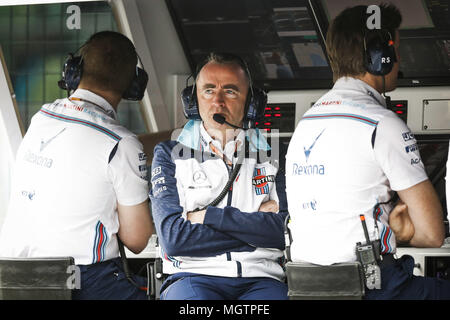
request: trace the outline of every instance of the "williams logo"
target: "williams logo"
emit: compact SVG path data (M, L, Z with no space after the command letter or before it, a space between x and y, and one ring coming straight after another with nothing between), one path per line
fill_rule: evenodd
M309 157L312 149L317 141L324 131L326 129L323 129L321 133L316 137L311 146L307 149L304 147L304 150L306 162L308 162Z
M276 178L272 175L266 175L265 168L263 167L261 168L255 168L254 171L252 181L253 186L254 184L256 194L259 195L265 194L269 194L269 182L274 182Z

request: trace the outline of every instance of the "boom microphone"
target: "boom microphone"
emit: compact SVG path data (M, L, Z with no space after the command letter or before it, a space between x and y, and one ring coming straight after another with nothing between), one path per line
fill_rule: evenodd
M246 129L242 127L236 126L230 123L225 120L225 117L218 113L217 113L213 115L213 120L220 124L224 124L225 123L230 126L236 129L239 129L246 130Z
M213 120L214 120L220 124L221 124L225 123L225 117L217 113L213 115Z

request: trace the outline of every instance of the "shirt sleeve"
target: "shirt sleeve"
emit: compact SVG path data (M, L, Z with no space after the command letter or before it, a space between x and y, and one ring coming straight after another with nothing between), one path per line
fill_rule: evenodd
M419 183L428 179L427 175L424 169L416 139L410 130L402 120L393 114L389 114L380 120L377 127L374 146L375 158L381 166L389 181L392 190L398 191L407 189Z
M121 139L115 149L115 153L111 155L108 169L108 173L111 179L117 198L118 203L122 205L129 206L140 204L148 199L148 184L146 160L147 158L143 150L142 145L136 137L132 136L133 137L126 137Z

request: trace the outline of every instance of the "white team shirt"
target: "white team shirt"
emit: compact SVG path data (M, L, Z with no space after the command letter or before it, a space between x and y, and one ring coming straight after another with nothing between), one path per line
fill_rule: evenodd
M325 265L356 260L355 249L356 242L365 242L363 230L359 215L364 213L371 240L381 238L381 253L394 253L396 248L395 236L389 227L388 219L392 204L381 204L391 199L393 190L403 190L413 186L427 179L414 136L406 125L391 111L386 109L384 100L378 92L363 81L352 78L339 78L332 89L321 98L306 113L298 124L290 142L286 158L286 185L288 204L291 221L289 225L293 239L291 251L293 261L303 261Z
M117 209L117 203L128 206L140 204L148 199L148 191L146 158L141 144L135 135L120 125L116 119L116 112L105 99L87 90L77 89L69 99L56 100L54 103L45 105L34 115L29 128L17 152L10 203L6 219L0 234L0 257L46 257L73 256L76 264L86 265L111 259L119 256L116 234L119 228ZM110 161L110 156L117 145L115 153Z

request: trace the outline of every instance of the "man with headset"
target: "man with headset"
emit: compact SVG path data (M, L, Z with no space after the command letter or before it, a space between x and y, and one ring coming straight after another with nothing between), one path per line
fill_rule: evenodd
M385 107L390 100L381 95L395 89L399 67L399 27L402 19L397 7L382 5L380 9L382 29L368 30L366 22L369 17L366 6L358 6L346 9L335 18L328 30L326 44L335 82L333 88L316 102L304 115L293 134L286 158L286 186L291 221L289 225L293 240L291 250L292 260L324 265L359 260L364 266L367 299L429 299L450 298L450 283L446 281L413 276L414 260L409 256L404 256L399 259L393 257L397 241L420 247L441 247L444 237L444 226L441 206L435 191L424 170L415 139L409 128L392 112ZM393 192L398 192L401 201L394 209Z
M284 174L279 174L276 148L271 149L264 137L252 128L264 112L266 93L252 85L251 77L246 64L242 59L232 54L211 53L197 69L194 86L187 87L183 92L184 112L190 121L185 125L177 140L164 142L155 147L151 176L152 189L150 195L155 226L159 238L165 273L171 274L161 288L161 299L213 299L217 300L258 299L287 299L287 292L280 260L283 256L284 242L283 229L287 206L284 191ZM271 157L264 157L272 151Z
M73 299L146 299L146 292L131 284L124 273L119 255L118 238L132 251L138 253L145 248L153 231L148 201L148 187L145 156L142 146L135 135L119 124L116 113L118 104L123 97L135 100L141 99L146 86L148 77L143 70L137 67L137 55L131 40L117 32L105 31L93 34L81 49L81 56L70 56L64 67L63 79L59 86L74 92L68 97L43 106L34 116L30 126L17 152L10 206L0 237L0 257L73 257L80 270L74 277L81 275L80 289L73 291ZM145 281L136 277L134 281L145 287Z

